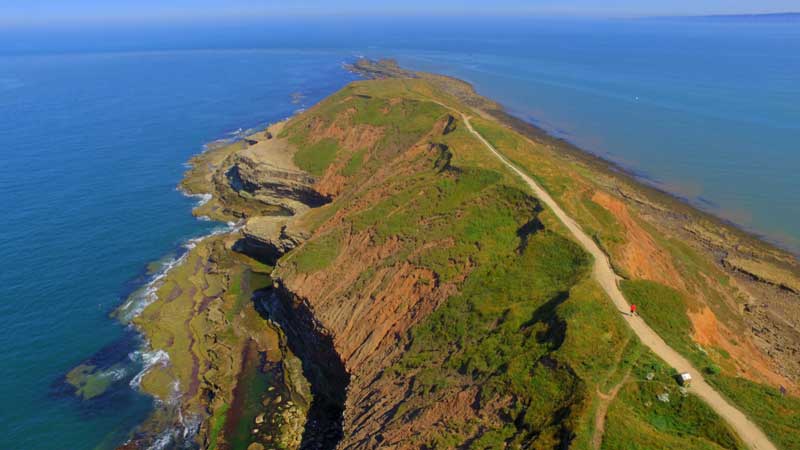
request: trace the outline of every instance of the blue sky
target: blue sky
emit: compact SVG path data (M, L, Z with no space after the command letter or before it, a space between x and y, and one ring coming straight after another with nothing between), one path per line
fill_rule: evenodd
M519 14L617 17L624 16L679 15L778 12L800 10L799 0L479 0L382 0L296 0L292 1L268 0L1 0L0 5L0 24L32 24L124 21L128 22L178 20L188 21L224 17L243 17L278 15L324 15L455 14Z

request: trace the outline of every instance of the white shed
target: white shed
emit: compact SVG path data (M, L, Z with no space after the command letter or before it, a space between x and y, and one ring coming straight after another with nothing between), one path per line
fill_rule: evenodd
M678 376L678 380L681 385L689 385L692 379L691 375L687 372L683 372L685 373L680 373Z

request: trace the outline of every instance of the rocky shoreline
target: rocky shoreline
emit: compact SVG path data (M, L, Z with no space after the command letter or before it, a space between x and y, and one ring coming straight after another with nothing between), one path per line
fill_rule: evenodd
M374 229L361 229L342 218L347 214L358 216L389 195L385 183L398 173L413 174L429 163L440 172L461 170L442 162L442 147L433 141L456 130L455 118L448 115L436 122L424 145L392 140L386 149L384 132L372 124L349 128L313 120L314 109L298 120L280 122L233 143L217 146L193 158L180 188L188 194L210 198L193 211L196 216L240 225L231 231L201 240L158 285L155 301L133 320L153 351L164 351L170 358L142 375L141 389L158 399L156 411L122 448L306 449L379 448L385 438L403 442L414 423L432 426L428 417L448 418L451 411L435 409L399 420L398 410L412 391L415 382L391 377L410 340L410 331L459 290L476 262L449 259L438 272L414 263L424 251L453 244L447 238L404 253L402 241L392 236L380 238ZM541 146L552 160L591 171L597 186L615 197L594 197L628 227L629 234L657 246L639 230L645 227L684 241L734 283L741 297L723 299L728 305L712 314L740 314L746 327L732 331L748 333L764 356L764 367L734 366L730 369L770 384L785 383L794 393L800 370L800 290L798 262L794 257L636 180L616 167L505 113L499 105L476 94L469 84L445 76L406 71L391 62L360 61L350 68L366 78L418 78ZM600 231L593 235L624 275L642 277L629 265L637 255L666 260L663 252L637 253ZM322 153L331 141L341 142L347 153L316 174L298 167L295 156L299 149L315 147ZM452 398L477 419L481 415L479 394L469 385ZM392 163L372 165L372 178L357 183L346 176L379 156ZM75 386L77 392L92 392L77 368ZM560 199L569 207L583 207L567 195ZM500 415L505 405L491 404L488 409ZM348 205L332 204L340 194L346 196ZM705 344L724 347L725 342L712 340ZM675 270L669 261L661 269ZM395 427L384 435L383 425Z
M304 232L293 232L286 226L298 216L329 201L312 188L315 178L293 167L285 152L285 141L275 138L284 123L279 123L239 141L216 147L194 157L180 188L189 195L208 197L193 213L214 220L241 223L233 231L199 241L176 270L169 273L157 293L158 299L133 320L154 349L166 348L170 355L186 352L192 356L189 361L172 357L166 365L152 367L142 376L141 390L159 399L161 406L121 449L202 447L219 449L246 448L253 450L272 448L330 449L341 437L341 415L347 376L329 341L325 340L309 313L299 315L286 290L272 287L272 281L253 286L253 274L267 278L279 258L309 237ZM187 303L180 314L186 326L183 331L170 321L176 312L169 309L176 303ZM175 393L165 392L165 386L177 386ZM180 332L186 332L186 338L178 339ZM178 347L180 339L188 343ZM317 343L311 348L304 342ZM185 421L194 416L190 426Z

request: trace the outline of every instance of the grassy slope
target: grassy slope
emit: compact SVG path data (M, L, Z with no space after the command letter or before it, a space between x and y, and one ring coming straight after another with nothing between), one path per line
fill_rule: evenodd
M647 322L673 347L710 375L707 379L755 421L762 426L780 447L788 449L796 447L800 428L796 414L783 414L796 408L797 399L778 396L776 389L738 377L729 355L724 350L716 348L701 348L692 339L693 329L687 315L688 310L699 307L695 300L666 286L644 280L634 280L623 284L625 294L642 307L640 311ZM596 189L603 189L603 176L576 161L554 154L551 148L534 144L492 121L478 118L473 120L476 129L520 167L540 182L610 255L612 263L619 274L628 275L614 262L626 240L621 226L610 213L591 200L591 193ZM722 297L721 292L726 290L733 299L740 295L730 285L728 277L696 250L680 240L666 236L645 222L640 222L659 246L666 251L692 294L703 299L729 328L745 332L744 326L730 302Z
M282 261L300 272L324 270L335 260L337 244L345 232L369 230L377 243L393 237L403 244L394 257L383 263L389 265L404 259L434 271L439 282L459 280L459 292L413 330L408 352L383 376L413 379L413 393L399 406L389 423L403 423L467 385L479 387L483 404L506 402L499 415L506 418L503 423L475 420L440 424L433 433L421 431L414 439L434 449L463 444L469 435L472 448L496 448L504 443L519 448L551 448L561 442L573 441L575 448L588 448L592 431L594 397L597 389L605 390L620 379L624 369L633 368L635 380L641 380L657 361L652 356L642 357L638 345L598 287L588 278L588 259L578 246L562 236L559 225L520 186L457 122L454 132L436 136L435 143L448 146L437 154L425 153L407 164L422 168L410 173L397 169L397 174L381 181L382 197L366 206L351 208L375 192L369 181L379 167L391 166L402 150L418 141L448 111L428 98L462 108L455 100L437 93L423 80L385 80L355 83L290 123L284 133L300 148L313 149L316 143L307 131L312 118L342 125L369 124L386 128L382 141L374 149L349 149L326 142L326 149L337 148L336 154L305 155L295 161L310 170L341 161L350 187L331 204L311 212L305 221L312 228L324 230ZM620 412L613 408L608 427L637 448L685 445L691 448L734 448L739 444L714 415L692 396L651 412L656 393L649 390L626 389L619 405L637 418L638 433L629 433L619 422ZM548 160L538 166L536 175L551 192L562 195L576 187L573 179ZM478 129L502 149L520 137L480 122ZM593 208L595 234L604 241L619 235L611 220ZM364 268L363 285L374 275L376 268ZM658 370L661 383L671 383L667 369Z

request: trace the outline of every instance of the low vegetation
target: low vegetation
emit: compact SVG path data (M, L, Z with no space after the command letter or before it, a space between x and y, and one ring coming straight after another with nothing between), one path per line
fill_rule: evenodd
M312 129L325 130L328 123L343 128L371 125L383 130L381 140L373 148L354 150L339 145L339 173L359 183L303 220L313 230L323 230L279 263L300 272L334 269L331 263L343 250L335 243L367 234L373 246L391 245L392 254L363 270L345 296L376 285L375 278L405 262L431 271L434 279L419 282L458 286L457 293L411 330L406 352L380 376L406 388L404 398L393 409L384 430L414 422L437 411L436 407L468 392L475 392L475 415L466 407L457 414L446 414L434 425L427 424L403 442L428 448L552 448L557 447L590 448L594 429L594 414L598 391L607 391L632 372L613 417L609 415L609 427L620 427L617 418L624 413L632 413L641 435L619 432L620 439L603 441L606 448L668 448L676 444L694 448L741 448L737 438L697 398L681 396L671 372L642 349L600 288L589 278L589 257L562 232L558 224L466 130L462 123L438 103L424 100L431 93L410 81L384 80L379 83L357 83L330 98L287 127L286 136L300 145L317 140ZM598 216L597 229L603 240L623 234L610 213L584 198L586 213ZM677 333L690 326L679 298L658 290L658 302L645 307L682 307L684 322L663 324ZM481 127L497 146L522 145L518 137L500 128ZM669 405L654 405L664 389L676 396ZM565 177L549 187L566 192L571 186L571 178ZM646 384L648 372L655 371L654 383Z
M327 138L314 143L301 146L294 156L294 162L300 168L316 176L321 176L334 160L339 150L337 142L333 139Z
M296 269L301 272L307 273L321 270L329 266L339 253L339 237L334 234L330 234L315 240L308 242L303 249L296 252L291 260L295 265Z
M699 234L702 248L710 240L733 254L741 241L741 234L691 211L682 219L672 223L675 214L687 212L687 208L674 199L658 194L651 197L650 192L607 173L587 159L576 158L568 152L557 153L559 145L545 145L507 136L512 133L508 128L489 120L475 117L472 124L510 159L548 189L571 216L577 220L608 254L616 271L631 280L622 283L628 299L640 306L640 314L667 342L707 375L708 381L727 394L732 403L752 417L782 449L799 447L790 437L800 435L800 427L783 413L795 397L781 397L785 403L774 402L776 388L753 382L736 376L740 364L748 364L747 355L732 356L720 347L702 348L693 340L693 329L686 312L710 307L717 320L734 333L730 343L738 347L740 339L747 339L751 326L738 310L745 298L731 281L731 275L714 261L715 256L698 249L697 244L680 233L680 226ZM619 264L630 240L617 218L592 200L592 192L607 191L631 195L630 201L623 199L630 213L664 253L660 257L668 260L676 269L671 287L635 279ZM660 223L660 207L666 207L667 224ZM740 246L757 255L764 250L756 250L748 244ZM779 346L774 353L776 358L787 358ZM699 233L699 228L717 231L724 239L706 231ZM777 285L787 285L773 276L770 281ZM679 229L667 232L676 222ZM641 205L643 214L639 215L636 207ZM751 367L756 379L760 377ZM754 276L769 280L766 276ZM732 268L737 265L727 262Z
M393 279L407 282L399 310L415 296L444 296L399 318L384 310L382 318L415 324L395 336L398 348L369 379L369 388L389 390L368 393L393 404L381 417L380 432L370 435L373 444L410 425L414 431L397 439L405 445L431 449L460 448L491 449L592 448L597 437L603 449L741 449L743 443L711 409L676 385L674 371L643 347L591 276L591 261L548 210L473 137L446 104L469 110L457 98L420 79L388 79L354 83L287 123L280 133L295 149L293 163L324 182L335 181L333 201L291 222L312 237L279 260L273 279L286 286L296 279L320 283L304 300L335 294L335 301L319 302L326 308L359 299L352 311L368 310ZM211 448L224 448L233 441L225 430L243 429L235 442L250 442L251 421L231 424L233 382L241 365L243 342L251 338L280 365L286 350L251 305L252 291L270 285L269 268L231 250L231 236L204 240L167 278L158 293L161 301L149 306L137 321L155 348L168 351L171 365L153 368L142 386L161 399L172 394L163 387L176 378L182 387L206 383L218 390L212 400L202 399L203 389L192 390L189 401L207 416L206 430ZM691 299L677 289L650 281L624 280L621 289L651 327L671 345L707 371L710 381L735 401L785 449L799 447L796 430L800 428L797 400L730 375L692 341ZM627 243L623 222L594 200L586 169L564 164L546 150L484 116L471 119L479 132L549 190L612 257ZM668 247L681 271L701 270L720 281L720 274L706 269L696 254L657 235L657 243ZM221 179L198 163L183 183L191 193ZM214 211L253 210L247 197L222 195L209 204ZM209 155L219 165L236 147L227 147ZM320 321L338 320L343 311L327 311ZM347 316L346 331L361 326ZM90 396L95 388L75 382ZM348 337L335 336L339 348ZM214 368L198 376L198 367ZM338 276L353 277L346 284Z
M658 448L713 449L742 449L746 448L732 431L702 400L682 390L675 382L673 369L666 366L648 351L639 346L631 353L634 358L629 376L608 411L602 448L610 450L646 450Z
M413 332L411 347L394 369L402 375L415 377L414 390L419 396L435 394L466 383L480 385L482 402L488 404L509 397L513 399L502 411L512 419L505 425L482 434L474 444L474 448L497 448L507 443L514 447L525 447L535 441L553 443L569 439L568 415L561 417L556 411L570 408L583 400L585 385L567 363L559 363L552 353L563 344L567 324L555 313L559 305L568 299L571 286L586 272L587 259L576 245L553 233L541 232L529 238L525 247L520 254L512 252L475 271L466 282L461 294L451 299Z
M620 286L628 302L637 306L637 313L666 341L682 354L692 353L694 346L689 337L692 331L692 325L687 314L687 306L682 294L673 289L653 281L641 280L622 280Z
M781 394L778 389L753 382L743 378L721 375L707 377L709 382L723 394L734 401L742 410L748 416L759 425L778 447L786 450L800 448L800 399L794 396Z

